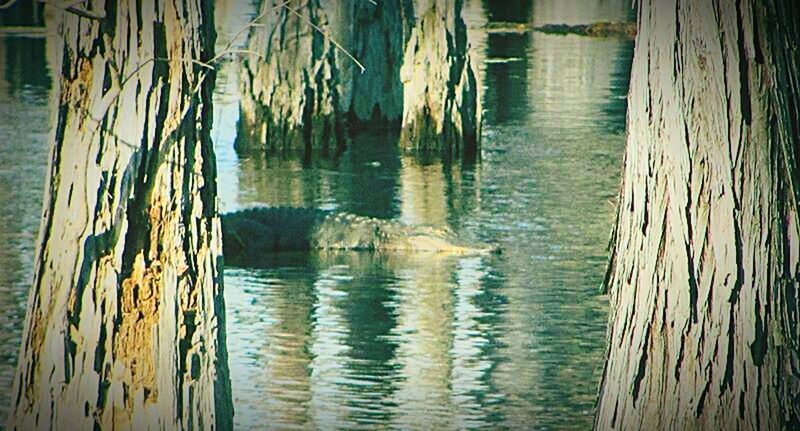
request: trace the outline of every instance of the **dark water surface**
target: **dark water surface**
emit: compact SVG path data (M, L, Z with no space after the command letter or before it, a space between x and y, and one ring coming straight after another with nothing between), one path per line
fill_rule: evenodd
M480 30L487 20L528 22L534 25L627 19L631 11L628 0L466 1L465 11L483 88L484 121L482 162L467 166L406 155L397 150L396 137L380 131L356 135L348 151L334 159L237 154L233 149L238 113L236 62L225 63L217 81L214 136L218 161L220 202L223 212L258 204L322 207L422 224L449 226L464 238L501 244L505 252L500 256L376 255L361 253L279 254L255 268L226 268L227 330L237 429L585 429L590 427L605 343L607 298L597 293L603 274L624 142L625 101L632 44L625 41L527 33L497 34ZM45 39L0 38L0 296L0 419L5 416L24 311L24 300L31 281L34 240L38 224L47 154L49 72L43 59L22 58L44 49ZM247 22L251 9L242 2L220 2L217 11L220 47ZM19 64L27 64L26 74L19 73Z
M48 152L49 114L48 107L50 79L45 59L45 38L0 38L0 427L4 426L7 414L26 306L27 292L32 282L34 246L39 224Z

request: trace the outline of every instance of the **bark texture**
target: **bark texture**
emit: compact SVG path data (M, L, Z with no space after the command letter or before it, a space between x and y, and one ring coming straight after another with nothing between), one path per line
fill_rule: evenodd
M345 128L366 125L372 127L403 124L402 146L418 149L476 153L480 130L480 108L475 73L469 60L466 27L461 15L462 0L401 0L388 2L311 0L300 6L281 7L283 0L263 1L261 8L263 26L255 28L250 35L249 50L262 55L251 55L242 62L242 93L240 127L237 147L278 150L319 148L325 150L343 149L346 141ZM363 72L333 41L337 42L366 67Z
M299 6L280 7L284 0L262 1L260 27L255 28L250 35L248 50L261 54L248 56L242 63L242 92L239 147L266 147L270 149L336 149L345 146L345 122L359 123L370 120L386 123L398 122L402 113L403 93L399 75L405 44L410 30L413 9L409 0L387 2L311 0ZM337 42L365 66L363 74L356 63L332 42Z
M401 143L402 147L420 150L438 150L455 155L476 156L480 134L480 113L479 90L475 73L469 57L466 26L461 16L463 0L417 0L415 26L408 41L399 79L403 82L404 98Z
M210 137L213 72L193 61L211 59L214 41L211 2L206 0L137 2L136 0L89 2L95 12L105 13L103 20L87 19L68 12L59 18L58 64L50 166L38 246L34 284L30 295L8 429L231 429L232 411L224 336L220 226L216 205L215 164Z
M595 424L596 429L800 429L800 224L798 218L800 123L800 58L798 54L800 11L796 2L769 0L705 1L639 1L637 36L629 99L628 136L623 182L608 281L612 306L608 342L608 351Z

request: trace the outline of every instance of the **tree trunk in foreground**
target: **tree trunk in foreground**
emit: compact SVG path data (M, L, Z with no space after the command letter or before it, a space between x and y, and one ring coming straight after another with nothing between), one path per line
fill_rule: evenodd
M646 0L639 3L639 23L630 91L626 161L608 283L612 304L606 361L595 424L595 429L800 429L800 225L798 221L800 124L800 61L798 54L800 7L792 1L676 1Z
M404 97L401 144L405 148L420 150L436 150L455 155L463 155L468 158L474 158L477 153L480 136L480 114L479 89L469 55L466 26L461 16L463 0L417 0L416 5L416 23L406 47L400 78L403 83Z
M34 285L31 289L8 429L230 429L232 412L224 336L220 227L216 205L215 164L210 137L213 72L193 61L207 61L212 55L214 39L211 4L207 0L136 2L135 0L88 2L107 17L97 20L66 13L59 18L62 41L58 45L57 107L54 111L50 169L38 246Z
M402 111L402 86L399 79L399 69L411 24L412 7L409 0L374 3L362 0L312 0L300 6L290 3L282 8L283 0L270 0L261 3L259 26L251 31L248 49L261 55L252 54L242 62L241 84L242 92L240 130L237 146L241 148L265 146L270 149L342 149L345 144L345 123L349 120L356 123L372 120L382 123L399 122ZM353 55L365 68L364 73L347 53ZM348 53L336 47L334 41L340 44Z

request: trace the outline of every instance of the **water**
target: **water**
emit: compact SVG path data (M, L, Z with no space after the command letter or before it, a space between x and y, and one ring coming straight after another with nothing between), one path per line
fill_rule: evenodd
M533 33L488 34L479 28L488 20L542 23L571 23L626 19L630 13L628 0L546 1L467 1L465 9L483 90L484 121L482 162L467 166L408 156L397 150L396 136L378 131L356 135L348 151L336 160L239 154L233 150L238 112L235 62L226 63L219 75L216 88L214 137L218 160L220 203L224 211L260 204L322 207L422 224L448 225L466 239L497 243L505 250L500 256L374 255L362 253L299 253L274 255L256 268L225 268L229 354L237 429L302 429L325 428L366 429L585 429L590 427L605 345L607 298L597 293L604 271L624 140L625 99L632 43ZM32 63L24 75L9 65L34 46L44 46L44 39L0 38L0 201L0 238L6 245L0 252L0 387L10 387L24 310L24 300L32 275L33 243L37 229L46 159L48 71L43 60ZM247 21L251 6L234 2L218 2L219 45L224 45ZM8 396L0 389L0 409L7 409Z
M19 346L27 299L27 291L33 279L33 254L40 213L46 168L49 125L48 99L50 84L49 74L45 62L45 38L0 38L0 424L5 423Z

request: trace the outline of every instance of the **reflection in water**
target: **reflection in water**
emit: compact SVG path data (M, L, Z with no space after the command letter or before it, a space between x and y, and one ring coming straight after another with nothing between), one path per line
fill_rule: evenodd
M343 343L348 347L347 358L344 362L347 369L348 381L359 383L352 386L344 401L353 413L349 415L348 422L352 423L357 421L366 425L377 426L388 422L393 414L386 407L396 405L391 402L396 389L398 377L397 367L393 363L397 348L397 341L392 338L390 332L398 324L393 305L396 301L396 290L392 286L392 281L397 280L395 264L390 258L360 254L351 254L339 260L347 284L339 303L342 314L343 327L349 329Z
M458 423L477 423L482 418L467 406L483 402L482 389L492 364L482 348L490 338L471 336L486 329L479 309L468 300L479 294L486 267L485 257L460 258L451 256L320 252L308 254L278 254L264 264L265 268L229 269L226 274L228 307L231 311L229 342L232 363L244 368L242 373L233 373L238 426L249 427L268 424L277 429L298 428L378 428L393 424L401 428L439 428ZM418 415L423 410L436 411L434 418ZM467 288L464 293L454 294L459 284ZM454 317L457 306L463 313ZM455 354L459 361L449 359Z
M485 146L492 170L486 168L484 177L492 176L491 192L483 194L483 205L496 208L493 220L513 238L508 255L510 266L500 265L498 271L506 275L508 286L526 286L504 290L509 302L504 330L500 336L501 355L507 359L494 374L498 389L507 397L505 424L516 429L532 422L547 427L584 429L590 427L593 403L601 366L605 332L605 302L596 295L607 256L603 247L608 237L611 208L606 202L614 197L623 141L621 130L625 113L606 110L608 99L624 97L628 84L615 79L613 71L630 58L619 53L631 47L622 41L531 33L525 76L529 107L521 121L529 127L501 124L492 127L492 141ZM560 1L535 1L530 20L535 26L548 22L568 23L626 19L628 2L585 2L565 8ZM608 128L609 122L620 127Z
M489 22L525 22L529 21L533 0L482 0L481 3L485 12L485 15Z
M311 340L312 312L316 301L312 279L305 270L290 267L280 272L280 279L272 278L267 271L238 272L231 269L226 276L228 280L236 280L237 291L226 298L230 312L229 325L247 329L229 340L236 346L231 349L231 364L242 364L247 373L233 373L233 384L237 387L235 405L237 412L237 425L245 427L254 427L263 422L286 428L304 425L308 421L311 396L311 381L309 375L312 359L309 347Z
M445 177L442 168L442 162L438 160L434 162L421 162L417 157L405 156L401 158L402 167L400 177L401 220L408 224L422 224L445 225L448 212Z
M527 94L528 82L526 75L529 61L527 52L530 45L531 33L500 33L478 34L478 44L485 44L485 75L484 82L492 82L484 91L484 108L487 112L486 122L497 125L513 122L519 123L524 120L530 109L527 98L518 98L519 94ZM496 1L482 0L486 23L501 22L518 22L527 23L531 19L532 0ZM519 103L507 103L513 99L519 100ZM478 15L475 20L482 20Z
M601 122L608 132L614 134L623 134L625 131L625 122L616 121L617 118L626 118L627 106L627 93L620 93L612 90L608 97L602 105L603 116ZM608 89L618 89L623 88L627 89L632 65L633 55L633 41L619 43L614 58L617 60L613 62L611 77Z
M279 254L261 262L258 268L225 268L229 357L238 429L384 429L388 428L583 429L590 427L604 347L607 301L596 293L605 267L607 243L624 139L625 99L631 55L631 42L533 33L490 34L480 28L487 22L569 23L627 19L630 13L628 0L516 1L467 0L465 12L484 91L484 132L482 161L469 166L405 155L397 149L397 135L375 131L358 134L342 156L304 163L299 157L236 153L233 148L238 112L235 60L223 64L217 78L213 135L218 162L220 207L226 212L258 203L326 208L422 224L447 225L464 239L499 243L505 251L501 256L380 255L352 253ZM24 311L24 300L32 275L33 248L46 163L48 78L42 61L30 63L26 55L45 49L43 39L0 39L0 200L0 298L0 387L10 387ZM253 4L217 1L218 44L224 47L253 14ZM5 415L8 397L0 390L0 417Z
M552 23L562 23L570 25L605 21L609 22L632 21L635 16L634 3L627 0L538 0L534 1L533 20L534 27Z
M403 269L402 276L405 282L400 285L398 304L398 325L393 332L403 339L399 349L397 361L404 379L396 397L401 408L397 415L396 424L399 429L451 429L453 424L449 400L449 390L451 369L450 352L452 345L452 329L453 309L452 284L447 282L452 270L453 261L437 260L422 261L418 266Z
M24 38L0 37L0 144L0 253L0 388L8 388L12 386L27 298L27 291L33 279L34 246L38 227L47 158L49 76L45 53L46 38ZM0 389L0 425L4 422L10 400L8 392Z
M37 91L41 94L46 94L50 87L50 78L47 72L47 59L45 38L39 37L31 39L22 37L18 38L8 37L0 41L5 47L3 54L3 75L7 81L8 89L13 96L20 96L21 92L28 90Z
M397 188L399 164L397 145L386 145L397 140L397 134L378 131L361 133L351 140L350 150L338 158L313 157L308 161L302 161L298 154L266 154L262 151L242 152L238 154L239 175L237 181L239 186L237 200L243 205L256 202L276 206L315 207L340 210L373 217L392 218L397 214L397 203L395 195L391 191Z

